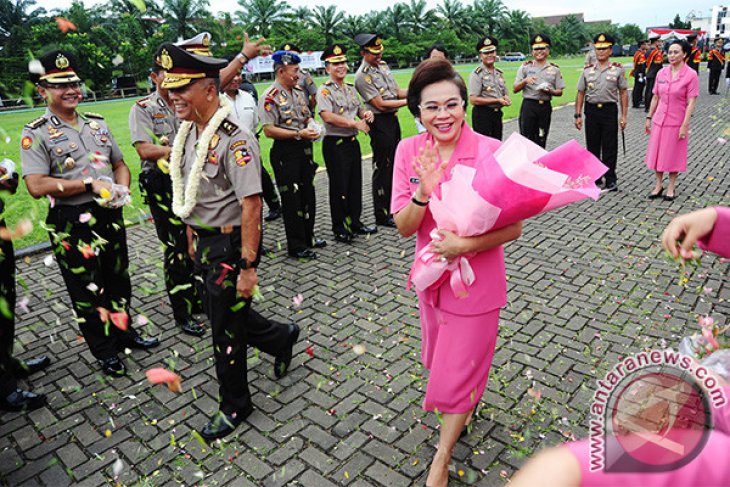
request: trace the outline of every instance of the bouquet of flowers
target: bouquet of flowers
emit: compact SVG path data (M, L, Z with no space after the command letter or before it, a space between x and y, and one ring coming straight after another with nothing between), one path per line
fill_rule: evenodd
M730 325L721 328L714 323L714 319L709 316L700 316L698 320L701 332L682 339L679 348L679 352L696 360L704 367L727 381L730 381L730 345L724 337L724 332L730 329Z
M601 191L594 182L608 170L597 158L573 140L549 152L519 134L513 133L494 154L485 154L473 167L454 165L449 181L444 182L434 191L429 206L438 229L451 231L463 237L480 235L587 198L598 199ZM469 263L470 255L464 255L450 262L443 261L426 246L417 255L409 280L420 291L441 283L446 272L450 272L450 285L457 297L468 297L468 287L477 279ZM439 234L435 230L430 237L438 240Z

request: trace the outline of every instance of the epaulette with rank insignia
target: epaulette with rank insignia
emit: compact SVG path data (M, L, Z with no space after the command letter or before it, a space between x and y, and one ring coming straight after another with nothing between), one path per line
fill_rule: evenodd
M363 67L362 72L364 73L368 73L370 68L367 64L366 66Z
M501 74L504 72L500 69L495 67L495 71Z
M279 91L277 88L273 87L271 87L264 95L267 99L271 98L272 99L277 95Z
M621 63L615 62L611 64L613 65L611 66L623 68L623 64Z
M145 97L137 101L136 104L143 108L146 108L148 104L149 100L149 97Z
M104 118L102 115L94 112L84 112L84 116L91 118L93 118L103 120Z
M549 64L554 67L558 68L560 67L556 64L551 62Z
M480 74L482 71L483 70L481 66L478 66L475 70L474 72L477 74Z
M298 89L297 90L303 91L302 87L298 85L296 85L292 88L294 89Z
M584 66L584 70L587 69L592 68L596 65L592 64L589 64Z
M527 60L523 62L523 66L526 65L530 65L532 64L532 60Z
M24 126L31 129L35 129L41 126L47 122L49 120L45 117L39 117Z
M328 80L323 84L327 85L330 85L334 83L331 79L329 80Z
M234 123L228 119L226 119L221 123L220 128L222 130L229 136L233 135L238 129L239 127Z

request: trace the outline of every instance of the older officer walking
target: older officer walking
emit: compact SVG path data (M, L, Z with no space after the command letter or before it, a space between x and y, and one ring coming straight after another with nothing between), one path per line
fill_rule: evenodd
M605 189L609 191L618 191L616 169L618 146L618 128L624 130L627 122L628 100L628 85L622 64L610 62L610 54L615 40L610 34L600 33L593 38L597 59L596 64L585 67L578 82L575 106L575 126L580 131L583 125L582 111L585 104L585 132L587 149L604 163L609 169L605 176ZM621 116L617 123L619 101L621 108Z
M396 148L401 138L401 132L396 110L406 105L406 90L399 88L387 64L382 59L384 48L381 37L374 34L358 34L354 39L361 49L362 63L355 75L355 87L365 103L366 108L374 113L374 120L370 125L370 135L373 158L372 191L376 225L395 227L395 223L389 209L392 189L393 167Z
M251 344L276 358L275 363L284 373L288 367L299 331L295 325L280 325L260 320L249 320L251 298L258 280L256 270L260 256L261 198L260 154L254 135L246 128L240 127L229 118L232 108L227 98L219 95L219 71L226 64L226 60L192 54L172 44L163 44L160 57L162 66L166 71L162 87L168 89L177 116L182 120L171 154L170 171L173 188L173 212L193 229L195 260L202 273L201 294L211 324L216 371L220 386L220 410L201 430L201 436L209 441L229 435L253 410L247 379L247 345Z
M320 136L318 131L308 126L313 119L306 93L298 86L300 57L292 51L278 51L272 55L276 80L259 101L259 117L265 135L274 140L270 154L270 162L274 172L281 199L288 252L290 256L303 260L316 259L316 253L310 249L326 247L326 241L314 238L314 225L316 206L315 194L313 182L317 164L313 161L313 149L312 142Z
M513 88L514 92L517 93L524 90L519 119L520 134L545 148L550 127L552 111L551 100L553 96L562 96L565 84L558 65L546 61L550 53L551 40L547 35L537 34L531 38L533 60L527 61L519 68Z
M472 128L480 134L501 140L503 135L502 107L511 105L511 101L508 95L502 71L495 67L496 55L498 43L494 37L486 36L477 43L477 47L482 63L469 76L469 101L473 105L472 116Z
M116 354L125 347L148 349L160 344L156 338L144 339L132 328L129 313L131 294L128 253L122 208L129 200L130 172L123 160L121 151L101 115L90 113L79 114L76 109L82 97L81 80L75 71L77 63L73 55L65 51L55 50L41 57L42 74L31 72L31 80L48 105L45 114L25 126L21 143L21 156L24 179L30 194L36 198L48 197L51 203L47 219L52 247L73 305L80 329L90 349L106 375L126 375L126 368Z
M158 237L163 246L164 259L163 266L166 287L176 324L187 334L200 337L204 334L204 327L193 318L193 313L202 312L202 305L196 292L193 268L193 264L187 252L186 226L172 211L172 187L167 166L172 144L177 130L178 122L171 108L168 91L161 87L164 76L164 69L160 66L159 49L153 60L150 77L157 89L153 94L138 101L132 106L129 116L129 125L132 142L141 160L142 171L139 177L140 188L150 209L154 222Z
M329 197L333 234L338 242L350 243L355 235L369 235L377 232L377 226L365 226L360 219L362 207L362 171L360 146L357 139L358 131L369 133L368 122L373 122L374 115L366 109L358 97L355 88L344 81L348 71L346 49L338 43L324 50L321 57L331 78L321 86L317 96L317 101L322 119L325 123L326 134L323 141L323 151L329 182Z

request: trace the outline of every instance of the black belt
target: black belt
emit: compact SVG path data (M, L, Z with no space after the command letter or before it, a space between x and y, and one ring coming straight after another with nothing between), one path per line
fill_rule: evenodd
M346 136L331 135L327 135L326 134L325 139L333 139L349 141L355 141L357 136L356 135Z
M600 109L615 107L617 106L617 103L613 102L609 102L605 103L586 103L587 106L590 106L595 108Z
M523 101L528 102L536 103L537 104L542 105L546 104L550 104L550 100L539 100L533 99L523 98Z
M483 109L490 110L494 112L501 112L503 106L499 105L480 105L473 108L478 109Z
M393 111L395 112L385 112L374 114L374 117L395 117L397 114L397 112Z
M199 237L203 237L216 236L224 234L231 234L235 232L240 232L240 226L228 225L220 227L197 227L191 226L193 233Z

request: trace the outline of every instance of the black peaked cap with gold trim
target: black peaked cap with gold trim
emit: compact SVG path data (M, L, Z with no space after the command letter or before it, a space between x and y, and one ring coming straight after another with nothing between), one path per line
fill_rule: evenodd
M610 47L614 45L615 41L614 37L609 34L603 33L598 33L593 39L593 43L596 48L601 49Z
M365 33L356 35L354 39L355 43L359 45L361 49L369 52L373 54L379 54L383 52L384 48L382 41L382 37L378 34L368 34Z
M75 71L78 65L77 57L67 51L59 50L55 50L47 53L40 57L39 60L43 69L42 73L30 72L30 80L35 84L42 83L57 84L67 84L80 82L81 80Z
M347 51L345 47L339 44L333 44L335 45L328 46L323 52L320 58L320 60L330 63L339 63L347 61L346 53Z
M542 34L536 34L530 39L530 44L532 48L543 48L551 46L551 41L549 36Z
M219 78L219 72L229 63L224 59L216 58L211 56L199 55L189 52L171 43L166 43L161 46L160 51L160 65L165 71L165 77L162 83L162 88L169 89L179 88L187 85L196 79L209 78Z
M477 44L476 50L483 53L491 52L496 50L498 46L498 42L495 37L490 36L486 36L481 39Z

